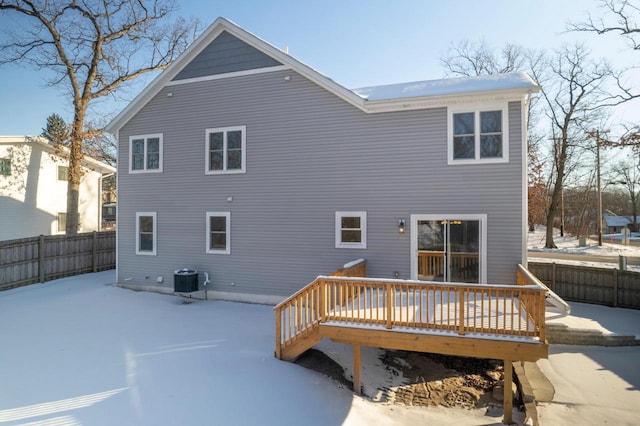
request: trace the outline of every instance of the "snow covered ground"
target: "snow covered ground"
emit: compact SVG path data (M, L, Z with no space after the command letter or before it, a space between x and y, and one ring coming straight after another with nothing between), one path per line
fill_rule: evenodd
M89 425L321 425L416 424L499 425L502 418L502 409L478 410L409 407L386 404L359 397L325 376L292 363L277 360L274 356L274 315L272 307L217 301L190 301L174 296L127 290L116 287L114 270L101 273L82 275L0 292L0 425L33 425L66 426ZM365 389L375 393L370 384L403 381L381 366L374 347L363 350L363 378ZM321 349L343 357L346 366L351 366L350 346L321 342Z
M598 247L597 240L587 239L584 247L579 246L579 240L574 236L568 236L560 237L559 230L554 229L554 241L558 248L556 249L545 249L546 232L545 227L540 226L536 226L535 231L528 234L528 248L529 252L538 252L561 253L583 255L618 256L620 255L633 258L640 258L640 245L628 245L616 244L614 238L603 238L603 245ZM536 257L535 262L552 262L594 267L611 268L619 268L618 263L596 262L588 260L556 260ZM635 271L640 271L640 266L634 265L629 265L627 269Z
M76 426L81 425L181 425L223 424L228 425L400 425L415 424L500 425L503 414L500 407L483 410L408 407L377 402L377 386L395 386L404 380L399 372L391 372L378 360L379 349L363 348L363 385L374 401L353 395L352 391L314 371L274 358L274 314L271 307L218 301L192 301L173 296L126 290L114 286L115 271L105 271L0 292L0 425ZM608 348L552 345L549 359L539 363L556 388L555 401L538 406L542 425L613 423L636 424L640 414L640 371L637 367L640 347ZM574 311L584 327L605 329L613 333L640 333L640 311L624 310L575 303ZM324 341L317 347L339 361L350 373L352 360L351 346ZM520 412L513 417L521 422Z

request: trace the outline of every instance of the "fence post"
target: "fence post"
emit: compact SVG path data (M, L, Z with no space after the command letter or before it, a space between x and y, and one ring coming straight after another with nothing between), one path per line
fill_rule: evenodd
M627 259L625 256L621 255L619 255L619 268L622 272L623 271L627 269Z
M40 235L39 237L38 246L38 259L39 257L38 264L39 282L42 283L44 282L44 235Z
M552 264L552 284L551 289L554 291L556 291L555 287L556 281L556 266L555 262L553 263Z
M97 232L93 230L92 237L92 270L94 273L98 271L97 262Z

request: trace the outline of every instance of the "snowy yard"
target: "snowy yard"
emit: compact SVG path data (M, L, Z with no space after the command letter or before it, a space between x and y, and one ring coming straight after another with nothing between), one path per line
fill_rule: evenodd
M640 258L640 245L623 245L615 242L615 238L603 238L603 245L599 247L597 240L587 239L585 246L580 246L577 237L566 235L561 237L558 229L554 229L554 239L557 249L548 249L544 247L546 238L545 233L545 227L541 226L536 226L535 232L528 232L528 252L541 252L599 256L624 256L630 258ZM529 254L529 260L537 262L553 262L581 266L618 269L618 263L604 262L593 262L585 256L585 260L576 260L556 259L536 257ZM640 272L640 266L628 264L627 270Z
M355 396L350 390L318 373L274 358L274 313L270 306L214 301L186 301L178 297L116 288L114 271L105 271L0 292L0 425L76 426L81 425L366 425L370 424L397 425L417 424L500 425L502 417L502 408L468 410L390 405ZM640 370L636 367L640 354L640 347L610 348L553 345L550 349L550 360L539 361L557 390L555 401L538 406L541 424L595 424L615 419L616 424L634 424L640 414ZM377 388L397 385L404 380L401 373L388 371L379 359L379 349L363 348L363 383L366 393L375 397ZM351 372L351 346L335 344L325 340L317 346ZM613 308L587 306L583 310L587 317L603 309L615 316ZM602 325L618 328L614 319L609 318ZM639 321L633 320L628 329L640 329ZM638 311L622 310L633 319ZM514 419L523 419L515 412Z
M232 425L266 425L459 424L463 425L500 424L502 411L410 407L384 404L355 396L351 391L320 374L274 357L274 315L272 307L216 301L196 301L189 303L178 297L126 290L115 287L115 271L105 271L0 292L0 425L198 425L209 424ZM363 348L363 380L365 388L375 381L382 387L390 374L381 364L375 348ZM334 356L349 359L350 347L322 341L320 347Z

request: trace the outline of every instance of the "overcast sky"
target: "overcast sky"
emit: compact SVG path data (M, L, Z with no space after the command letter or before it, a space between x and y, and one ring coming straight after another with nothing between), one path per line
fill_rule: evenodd
M552 49L579 39L585 41L597 58L604 57L614 65L623 66L640 62L640 53L633 53L619 36L566 33L566 23L581 21L589 10L596 16L603 14L597 0L396 0L392 1L372 0L312 1L292 0L254 0L214 1L178 0L183 17L199 17L204 25L210 25L219 15L227 18L270 43L282 49L288 48L293 56L349 88L441 78L445 75L440 60L451 44L465 39L474 40L484 39L497 48L508 42L529 48ZM55 112L70 122L73 109L64 89L46 87L43 78L45 72L29 69L22 65L0 66L0 135L40 134L48 115ZM125 102L108 101L101 104L98 110L107 119L115 115L125 106ZM638 119L629 106L617 112L620 119ZM138 89L120 93L123 98L131 101L142 87L140 83ZM0 26L11 25L16 17L0 16Z

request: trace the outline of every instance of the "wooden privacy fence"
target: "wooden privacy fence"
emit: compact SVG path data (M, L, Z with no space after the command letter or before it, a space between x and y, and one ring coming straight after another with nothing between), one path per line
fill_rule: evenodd
M43 236L4 241L0 242L0 291L29 284L43 282L67 276L100 271L115 268L115 230L106 232L95 232L72 235L65 235Z
M564 299L573 301L627 308L640 309L640 272L623 270L538 262L528 262L528 269L554 292Z

